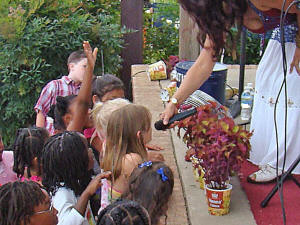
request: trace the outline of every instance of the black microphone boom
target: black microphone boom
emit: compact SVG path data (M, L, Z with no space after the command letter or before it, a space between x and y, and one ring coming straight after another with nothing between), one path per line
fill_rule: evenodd
M184 119L197 113L197 109L195 108L194 108L190 110L187 110L183 112L176 114L172 117L170 119L167 125L165 125L163 124L163 120L158 120L160 121L155 122L154 127L155 125L156 130L164 130L168 128L169 128L170 125L176 121L179 121Z

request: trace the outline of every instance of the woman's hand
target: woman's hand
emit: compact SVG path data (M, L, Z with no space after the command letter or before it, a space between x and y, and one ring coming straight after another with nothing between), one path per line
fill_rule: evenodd
M292 62L290 66L290 73L292 72L294 67L295 67L295 68L297 72L299 76L300 74L300 70L299 66L300 60L300 48L296 47L296 48Z
M163 121L163 124L166 125L168 124L170 118L176 113L177 113L177 109L175 105L171 102L169 102L166 106L165 110L161 113L160 117Z

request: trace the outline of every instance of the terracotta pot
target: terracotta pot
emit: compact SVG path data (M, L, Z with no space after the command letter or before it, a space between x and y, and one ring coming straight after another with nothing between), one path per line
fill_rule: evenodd
M205 187L205 191L207 199L208 209L208 210L211 215L215 215L219 216L224 215L229 213L229 209L230 201L232 186L231 184L227 184L227 189L223 190L217 190L209 188L206 184Z

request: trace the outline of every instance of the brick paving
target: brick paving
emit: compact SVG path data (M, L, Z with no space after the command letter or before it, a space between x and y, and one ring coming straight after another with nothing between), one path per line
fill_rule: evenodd
M172 225L185 225L189 224L186 205L181 182L178 171L178 168L176 162L176 158L173 151L173 146L170 131L158 131L154 129L153 130L152 144L156 144L166 149L161 152L165 159L165 163L171 168L174 174L174 187L172 196L169 203L168 215L167 224ZM145 71L147 67L143 65L132 65L132 75L136 74L132 79L133 95L133 99L134 103L143 105L149 109L152 114L152 125L159 119L159 114L163 111L164 107L162 102L159 96L160 90L160 86L159 82L155 81L150 81L147 76L145 72L140 71Z

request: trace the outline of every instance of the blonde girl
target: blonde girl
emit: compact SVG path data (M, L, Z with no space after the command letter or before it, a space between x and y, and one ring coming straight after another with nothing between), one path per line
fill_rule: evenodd
M151 141L152 136L151 121L151 114L148 109L143 106L134 104L129 104L115 111L110 115L107 127L107 131L105 153L102 165L101 166L104 171L112 171L112 178L108 182L109 199L114 199L119 198L127 186L129 177L134 169L141 163L147 159L147 152L145 146L145 144Z

